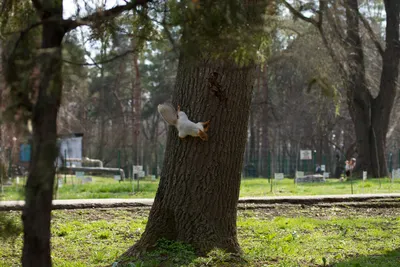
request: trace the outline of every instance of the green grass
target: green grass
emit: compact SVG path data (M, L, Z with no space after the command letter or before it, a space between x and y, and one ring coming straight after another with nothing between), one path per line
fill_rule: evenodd
M74 177L72 176L66 176L67 183L62 185L62 187L58 188L57 199L76 199L111 198L154 198L155 196L158 185L158 181L140 180L139 183L139 193L137 190L137 181L132 182L130 181L123 181L119 182L114 180L112 177L104 178L106 177L92 177L94 182L83 184ZM22 184L18 185L14 183L13 185L5 188L5 193L0 200L19 200L24 199L24 189ZM61 177L64 183L64 176ZM135 193L132 193L133 189Z
M372 212L366 209L362 211L346 208L329 208L307 207L302 209L294 205L290 210L276 205L275 209L261 210L239 210L238 227L239 241L244 252L245 266L324 266L324 262L330 266L377 266L388 267L400 266L400 219L398 215L399 209L388 209ZM95 210L64 210L52 211L52 257L54 266L88 266L105 266L112 264L117 258L122 253L136 241L144 230L147 220L148 210L140 209L99 209ZM159 249L146 255L142 260L134 259L135 265L130 266L236 266L229 255L219 250L212 251L207 257L196 258L192 248L184 244L162 240L159 245ZM22 235L18 235L13 238L7 236L0 245L0 266L19 266L22 243ZM0 217L6 216L19 220L20 212L0 212Z
M74 176L67 176L67 184L65 184L58 190L57 199L75 199L106 198L154 198L158 185L158 181L140 180L139 191L137 189L137 182L124 181L120 182L116 181L111 178L99 177L93 177L93 182L88 184L80 184ZM351 194L351 181L340 182L338 179L330 179L323 183L312 183L294 184L292 179L285 179L274 183L271 192L271 185L267 179L260 178L252 179L242 179L241 186L240 197L261 196L277 196L300 195L319 195L342 194ZM400 181L396 180L393 182L385 177L384 179L370 179L365 182L358 180L353 180L353 194L368 193L400 193ZM5 194L0 196L0 200L14 200L23 199L23 185L15 185L5 188ZM132 186L134 189L134 194L132 194Z
M293 179L285 179L281 181L273 181L272 192L271 191L271 185L268 181L268 179L262 179L259 178L255 179L243 179L241 184L240 197L257 196L279 196L302 195L326 195L347 194L351 194L351 181L346 181L342 182L337 179L329 179L324 183L304 183L294 184ZM373 194L382 193L400 193L400 180L391 181L389 178L382 178L380 179L370 179L364 182L361 180L353 180L353 194L371 193Z

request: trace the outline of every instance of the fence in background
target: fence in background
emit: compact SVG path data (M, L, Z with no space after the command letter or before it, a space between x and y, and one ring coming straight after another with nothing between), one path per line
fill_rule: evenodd
M269 150L267 157L260 158L258 159L245 161L243 167L243 177L263 177L268 178L273 177L273 173L284 173L285 177L294 177L296 171L302 171L306 174L312 174L317 172L317 166L319 166L321 172L329 172L331 177L339 177L344 171L346 158L342 157L337 159L335 155L321 155L318 160L316 151L312 151L312 159L306 160L301 160L299 156L290 156L283 154L278 154L274 156ZM394 169L400 168L400 148L387 153L387 163L389 174Z

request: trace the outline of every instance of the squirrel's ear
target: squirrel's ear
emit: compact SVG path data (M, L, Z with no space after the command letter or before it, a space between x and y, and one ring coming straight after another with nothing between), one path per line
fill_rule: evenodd
M204 128L204 132L207 132L209 128L210 122L210 120L209 120L205 122L202 122L203 128Z

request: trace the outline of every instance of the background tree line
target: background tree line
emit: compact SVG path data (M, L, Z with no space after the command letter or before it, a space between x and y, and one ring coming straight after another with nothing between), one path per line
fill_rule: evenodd
M400 112L398 103L399 25L400 3L396 1L321 0L317 1L126 1L108 8L105 2L77 1L74 15L63 18L63 1L38 0L10 1L1 4L2 92L3 118L1 142L5 146L9 145L11 136L18 136L18 140L32 137L32 158L25 193L23 266L50 266L50 216L58 133L84 132L84 156L101 159L108 166L144 165L151 174L158 174L157 167L164 163L159 188L145 232L139 242L123 255L131 256L154 245L157 239L164 238L189 242L202 254L217 246L231 252L241 252L236 236L236 208L240 182L239 172L243 158L246 164L253 164L257 174L266 176L276 171L291 173L299 166L299 149L317 150L317 163L342 161L351 156L358 157L357 172L367 170L374 178L388 175L387 155L398 145ZM165 101L180 104L193 120L211 119L210 142L204 143L192 139L186 143L178 143L175 131L168 128L156 112L157 105ZM276 159L288 158L297 165L286 166ZM279 163L268 167L268 160Z
M178 58L176 45L178 38L172 26L159 15L152 13L154 17L143 34L150 36L140 44L140 53L126 53L133 50L132 29L144 18L123 18L104 32L86 36L82 30L72 31L66 38L64 49L65 60L64 65L65 78L62 103L58 123L62 133L84 132L84 156L103 160L106 166L122 166L127 172L132 164L144 165L149 174L160 175L156 168L162 166L167 129L155 109L158 104L170 100L175 78ZM309 149L316 152L315 163L328 165L332 174L338 164L343 165L344 160L357 155L356 137L351 117L348 111L346 89L340 71L330 55L318 30L308 23L292 17L283 5L276 5L275 27L270 54L266 61L259 65L253 91L253 97L246 148L245 165L254 167L256 175L266 177L275 172L283 172L292 176L295 170L305 168L299 158L299 149ZM366 80L373 96L377 94L382 63L368 30L372 30L379 43L384 43L384 6L382 1L361 1L362 14L371 29L360 26L360 34L363 38L366 72ZM392 153L394 166L398 162L399 136L398 119L400 115L397 95L394 100L384 154L386 158ZM338 32L346 21L336 2L325 24L325 34L333 46L340 42ZM317 2L304 1L296 6L303 11L313 12ZM335 51L342 56L345 52L335 46ZM316 167L308 162L307 170L311 171ZM134 109L140 100L140 112ZM87 61L100 63L79 64ZM139 75L134 74L137 66ZM140 120L140 128L136 123ZM336 160L337 154L341 160Z

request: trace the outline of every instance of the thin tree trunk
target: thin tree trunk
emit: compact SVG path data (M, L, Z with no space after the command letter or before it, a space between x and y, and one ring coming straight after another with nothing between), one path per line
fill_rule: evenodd
M55 170L54 162L57 156L57 116L61 100L62 77L61 72L62 65L61 58L61 43L65 32L58 22L43 23L42 36L41 55L38 60L40 67L40 79L38 97L33 110L33 135L32 158L29 170L29 175L25 189L26 201L23 211L22 217L24 228L24 243L22 257L22 265L26 267L30 266L34 267L39 266L43 267L51 266L50 247L50 221ZM44 10L42 19L49 17L58 18L61 23L62 16L62 1L43 1L42 5Z
M249 126L250 130L249 149L249 164L252 165L255 163L256 157L256 128L255 121L254 117L255 113L254 109L251 109L250 112L250 117Z
M105 103L106 105L106 92L104 74L104 67L102 64L100 67L100 77L102 84L100 88L100 97L99 106L98 108L100 112L100 126L99 124L100 132L100 139L98 149L98 154L97 158L103 161L104 161L104 153L106 134L105 130L106 122L106 114L105 114L107 109ZM100 57L102 61L105 57L105 52L106 54L105 48L106 44L105 43L104 37L101 37L101 41L100 39L101 44Z
M269 127L268 112L269 114L268 98L269 96L268 91L269 93L268 79L267 64L265 64L262 79L262 83L263 89L262 98L264 103L262 107L262 141L261 152L262 150L262 156L261 156L263 164L263 177L268 177L269 173L268 172L268 152L271 149L268 142L269 130L268 132Z
M138 63L138 58L137 53L133 53L132 66L134 73L134 79L131 80L132 86L132 112L133 110L132 117L132 153L133 163L136 165L140 165L140 148L139 139L141 127L141 90L140 75ZM132 39L132 45L133 49L136 49L136 44L134 39Z

